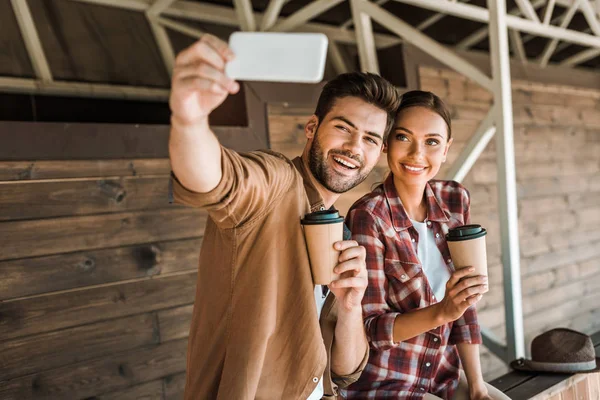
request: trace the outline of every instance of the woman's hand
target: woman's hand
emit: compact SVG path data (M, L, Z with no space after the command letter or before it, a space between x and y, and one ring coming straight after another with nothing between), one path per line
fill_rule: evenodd
M493 400L490 396L484 382L483 381L477 383L473 385L469 385L469 394L470 400Z
M468 307L476 303L482 298L482 295L488 291L488 278L482 275L471 277L466 276L473 273L475 269L471 267L465 267L454 272L446 285L446 292L444 297L439 304L441 314L443 319L449 321L454 321L461 317Z

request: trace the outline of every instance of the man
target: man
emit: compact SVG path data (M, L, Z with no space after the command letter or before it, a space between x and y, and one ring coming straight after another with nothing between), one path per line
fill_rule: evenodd
M336 270L342 276L326 288L314 286L300 220L307 213L330 208L338 197L364 180L378 160L399 102L395 88L378 76L358 73L342 75L324 88L315 113L304 127L308 140L302 156L291 161L276 153L263 151L240 154L222 147L208 125L208 116L230 94L237 93L239 85L224 75L224 65L234 56L225 43L211 35L206 35L176 58L170 101L172 116L170 150L174 199L181 203L206 209L209 215L201 252L196 297L189 339L185 399L314 399L337 395L337 385L346 386L357 379L367 360L368 348L362 320L361 303L367 283L364 248L349 239L334 244L341 253Z

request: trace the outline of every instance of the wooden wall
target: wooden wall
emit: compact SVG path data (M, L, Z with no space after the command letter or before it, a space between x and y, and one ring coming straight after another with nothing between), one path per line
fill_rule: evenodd
M179 399L182 395L185 365L187 328L194 296L197 261L206 215L200 211L168 205L167 194L169 167L168 158L70 161L13 161L0 163L0 381L0 399L81 399L91 397L101 399Z
M600 330L600 231L597 226L600 219L600 91L515 80L512 86L519 223L524 323L527 351L533 337L551 328L567 327L590 334ZM487 245L490 279L490 291L478 305L480 322L504 339L505 324L497 191L496 145L492 140L463 182L472 194L472 221L488 228ZM438 93L451 108L456 142L450 150L447 165L455 159L491 106L491 94L459 74L443 69L420 67L419 72L421 88ZM485 377L491 379L507 371L507 366L485 349L481 358Z
M207 216L204 211L168 204L169 163L167 142L169 126L159 126L0 122L0 164L0 400L55 399L182 399L185 378L187 339L195 291L199 252ZM247 127L217 129L221 142L240 150L267 147L267 138L264 129L255 134Z

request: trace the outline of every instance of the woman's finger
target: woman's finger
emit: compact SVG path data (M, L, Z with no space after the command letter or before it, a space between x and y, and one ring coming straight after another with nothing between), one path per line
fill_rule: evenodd
M476 270L472 267L466 267L457 270L453 272L450 278L447 283L447 288L448 290L452 288L463 278Z

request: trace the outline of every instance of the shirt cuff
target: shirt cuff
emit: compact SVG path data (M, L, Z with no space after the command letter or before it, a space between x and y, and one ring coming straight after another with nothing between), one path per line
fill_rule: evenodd
M394 347L397 343L394 341L393 336L394 325L396 318L401 313L389 312L374 317L366 323L366 329L369 341L372 347L379 350L385 350Z
M448 342L450 345L463 344L463 343L470 344L482 344L482 338L479 324L469 324L467 325L454 325L451 331Z
M353 373L346 375L341 376L336 374L331 370L332 381L339 387L344 388L357 381L367 364L369 356L369 350L368 346L367 347L363 359L357 369Z

